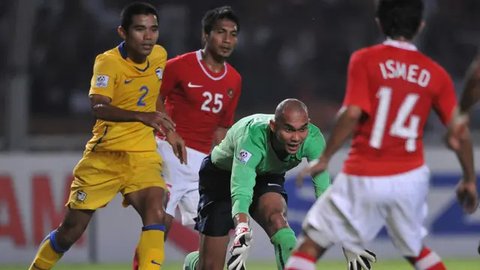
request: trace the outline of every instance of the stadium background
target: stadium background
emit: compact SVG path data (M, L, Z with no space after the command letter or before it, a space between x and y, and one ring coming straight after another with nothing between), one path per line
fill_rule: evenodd
M0 56L3 60L0 66L0 196L0 264L30 261L42 236L57 225L61 216L65 190L73 166L80 156L93 122L87 95L94 57L120 42L115 30L120 10L129 0L7 0L0 2ZM279 101L288 97L300 98L309 105L312 121L327 133L343 98L348 55L357 48L382 41L373 19L374 0L283 0L203 1L166 0L153 2L160 10L160 42L172 56L200 48L200 20L205 10L229 3L237 12L241 21L239 44L230 61L243 76L243 91L236 118L255 112L271 112ZM452 154L444 150L441 139L444 131L436 117L431 117L427 127L428 161L433 173L428 226L432 233L428 240L444 256L476 258L475 248L480 238L480 213L466 218L455 204L453 190L459 174L459 169ZM459 94L462 90L464 72L480 45L480 0L426 0L427 27L416 41L418 47L444 66L453 78ZM131 209L122 211L118 199L97 214L96 221L83 240L63 259L76 262L128 262L138 233L138 220ZM314 198L310 188L296 189L287 181L291 197L289 214L296 229ZM251 256L253 260L272 259L273 251L265 236L257 230L255 246ZM381 237L372 245L385 259L398 257L385 237ZM180 260L184 253L181 242L168 244L167 259ZM480 145L480 110L476 107L473 118L476 146ZM338 154L331 169L333 174L338 172L344 152ZM333 251L326 255L337 260L341 253ZM478 169L480 156L478 146L476 152Z

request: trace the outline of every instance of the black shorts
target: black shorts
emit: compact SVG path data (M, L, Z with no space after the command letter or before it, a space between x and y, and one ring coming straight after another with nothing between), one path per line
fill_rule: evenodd
M229 231L234 228L232 216L232 205L230 187L230 182L231 172L217 168L211 161L210 156L207 156L203 161L199 173L199 190L200 198L198 208L198 216L196 220L195 229L207 236L223 236L228 235ZM284 187L284 183L285 179L284 174L269 174L256 177L256 183L254 187L254 191L252 203L249 210L251 213L256 207L260 196L268 192L273 192L281 194L287 202L288 197Z

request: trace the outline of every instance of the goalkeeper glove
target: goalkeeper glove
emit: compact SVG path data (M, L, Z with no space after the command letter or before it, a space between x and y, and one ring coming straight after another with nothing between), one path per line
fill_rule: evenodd
M376 262L376 254L366 249L358 254L348 250L344 248L342 248L346 259L348 264L348 269L351 270L371 270L372 268L372 263Z
M230 252L231 256L227 263L228 270L245 270L245 264L248 256L248 252L251 246L252 238L252 231L247 223L242 222L237 225L235 231L235 236L232 247L230 248Z

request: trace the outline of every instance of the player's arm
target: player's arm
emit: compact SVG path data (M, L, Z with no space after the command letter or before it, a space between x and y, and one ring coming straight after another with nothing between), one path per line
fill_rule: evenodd
M212 148L220 143L225 137L228 130L228 128L222 127L217 127L214 132L212 146Z
M462 142L457 150L454 150L461 165L463 176L458 183L456 192L458 201L467 213L473 213L477 209L478 203L478 197L476 183L476 177L474 167L473 147L468 127L466 127L464 134L465 135Z
M332 132L327 141L325 149L321 156L316 160L312 161L297 177L297 184L301 184L304 178L308 175L314 177L326 170L331 158L341 147L353 132L355 127L363 114L362 109L359 107L354 105L350 105L342 108L339 112L339 115Z
M153 127L156 131L163 132L160 127L162 127L168 130L174 130L174 123L167 114L155 111L156 112L144 112L132 111L119 108L115 106L111 105L111 98L109 97L97 94L91 94L90 97L92 111L94 115L97 119L101 119L106 121L119 122L140 122L148 126Z
M447 136L446 137L448 146L454 150L459 149L460 145L464 140L467 135L465 129L468 127L470 115L469 114L471 109L480 99L480 52L472 62L467 72L465 78L465 86L461 98L459 108L450 124L448 126Z
M474 105L476 103L480 100L480 53L478 53L476 57L471 64L466 74L466 80L464 90L461 98L460 105L460 114L468 114L471 109Z
M325 149L326 144L323 136L319 129L312 125L312 127L310 127L309 136L304 143L305 152L308 162L313 161L318 159L318 158ZM330 175L326 169L325 171L313 177L313 182L316 199L331 185Z

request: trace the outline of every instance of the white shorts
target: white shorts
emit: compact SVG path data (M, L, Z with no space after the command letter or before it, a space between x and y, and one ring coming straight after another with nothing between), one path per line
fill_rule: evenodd
M429 186L430 170L424 165L413 170L400 174L376 177L347 175L343 173L338 174L332 185L315 203L309 211L303 224L303 230L310 238L322 247L327 248L336 243L340 243L346 248L356 252L363 250L366 243L373 240L384 225L396 248L405 256L419 256L423 243L423 239L427 234L427 229L422 225L427 215L427 205L426 201Z
M199 198L198 187L198 183L199 179L198 174L202 161L207 155L203 153L187 147L187 164L181 164L179 160L175 155L171 146L168 142L157 138L157 149L163 159L163 175L167 185L170 194L166 209L166 212L170 215L175 217L177 205L181 219L183 225L191 225L195 224L194 218L197 216L197 210Z

